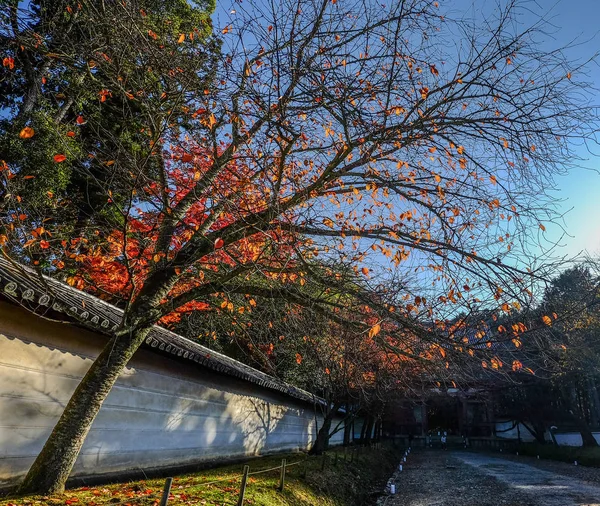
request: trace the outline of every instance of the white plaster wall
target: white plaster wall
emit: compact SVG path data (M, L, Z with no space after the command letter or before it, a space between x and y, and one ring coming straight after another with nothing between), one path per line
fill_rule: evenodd
M572 433L555 433L556 440L558 445L563 446L583 446L583 441L580 433ZM596 441L600 444L600 432L593 432L592 434Z
M568 432L563 433L555 432L556 443L560 446L570 446L579 447L583 444L580 432ZM497 432L496 435L500 438L517 439L518 437L517 427L516 426L512 429L505 432ZM521 423L520 426L520 430L521 440L525 442L535 442L535 438L531 434ZM509 421L507 422L496 422L496 431L507 429L512 426L513 422ZM600 444L600 432L593 432L592 434L598 443ZM549 432L545 432L545 439L547 441L552 442L552 438Z
M262 454L278 451L306 449L316 435L317 424L312 406L238 380L140 350L136 355L109 395L92 427L73 471L72 476L93 475L137 469L146 469ZM43 445L73 391L101 348L105 338L70 325L50 322L0 301L0 486L8 485L24 475ZM343 442L342 430L332 437L332 444Z
M515 426L513 429L506 430L513 426L514 421L508 421L506 422L496 422L496 436L500 438L517 439L520 433L521 440L524 442L534 442L535 438L530 432L523 424L519 423L519 427ZM500 431L507 431L505 432L498 432Z

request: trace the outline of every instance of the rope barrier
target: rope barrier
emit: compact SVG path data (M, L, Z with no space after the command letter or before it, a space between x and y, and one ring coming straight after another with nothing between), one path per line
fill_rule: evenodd
M259 474L265 473L281 469L282 467L281 465L279 466L267 469L256 471L248 473L249 476Z
M236 474L223 479L213 480L206 482L189 484L184 486L180 485L173 489L171 491L170 495L194 488L200 488L224 482L236 481L242 478L243 474ZM115 503L111 503L111 506L122 506L142 500L159 500L161 495L152 494L148 495L131 497L125 500ZM283 465L278 465L278 466L270 468L249 472L247 476L252 476L280 470L284 467ZM291 463L285 465L286 469L290 467L306 463L311 460L308 456L301 460ZM351 451L355 451L359 448L352 448Z

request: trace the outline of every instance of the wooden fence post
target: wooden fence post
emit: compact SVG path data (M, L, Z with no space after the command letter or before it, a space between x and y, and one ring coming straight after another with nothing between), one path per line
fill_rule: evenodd
M168 501L172 484L173 478L169 477L167 478L166 479L165 484L163 489L163 493L160 502L160 506L167 506Z
M284 489L285 482L286 464L286 459L282 459L280 476L279 491L283 491Z
M237 506L243 506L245 493L247 482L249 470L249 466L245 465L243 469L243 474L241 483L240 492L237 504Z

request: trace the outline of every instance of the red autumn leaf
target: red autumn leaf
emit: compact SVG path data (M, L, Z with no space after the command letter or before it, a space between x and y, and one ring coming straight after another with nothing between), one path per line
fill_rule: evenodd
M192 154L188 153L186 153L182 155L181 160L186 163L189 162L191 162L193 159L194 158Z
M6 57L4 58L3 59L3 65L4 67L8 67L11 71L14 67L14 58L12 57Z
M76 132L70 131L65 134L69 137L75 137L76 134L74 133Z
M223 247L224 246L224 242L222 238L217 238L214 243L214 247L215 249L219 249Z
M19 137L22 139L28 139L34 136L35 133L33 128L29 127L26 127L21 130Z
M60 163L65 161L66 160L66 156L63 154L55 154L53 158L56 163Z
M84 120L83 116L79 115L76 119L76 123L77 125L81 125L85 124L85 118Z
M50 243L49 242L45 240L41 240L40 243L40 247L43 249L48 249L50 247Z

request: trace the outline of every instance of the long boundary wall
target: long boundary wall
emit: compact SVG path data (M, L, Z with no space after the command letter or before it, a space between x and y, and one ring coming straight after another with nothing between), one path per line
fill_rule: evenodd
M321 421L312 405L240 380L139 349L109 395L92 427L72 473L74 477L94 476L205 463L284 451L307 449L314 439ZM68 324L50 321L10 304L0 301L0 487L12 486L24 475L43 445L75 388L106 341L106 337ZM343 430L333 436L332 445L343 441Z

